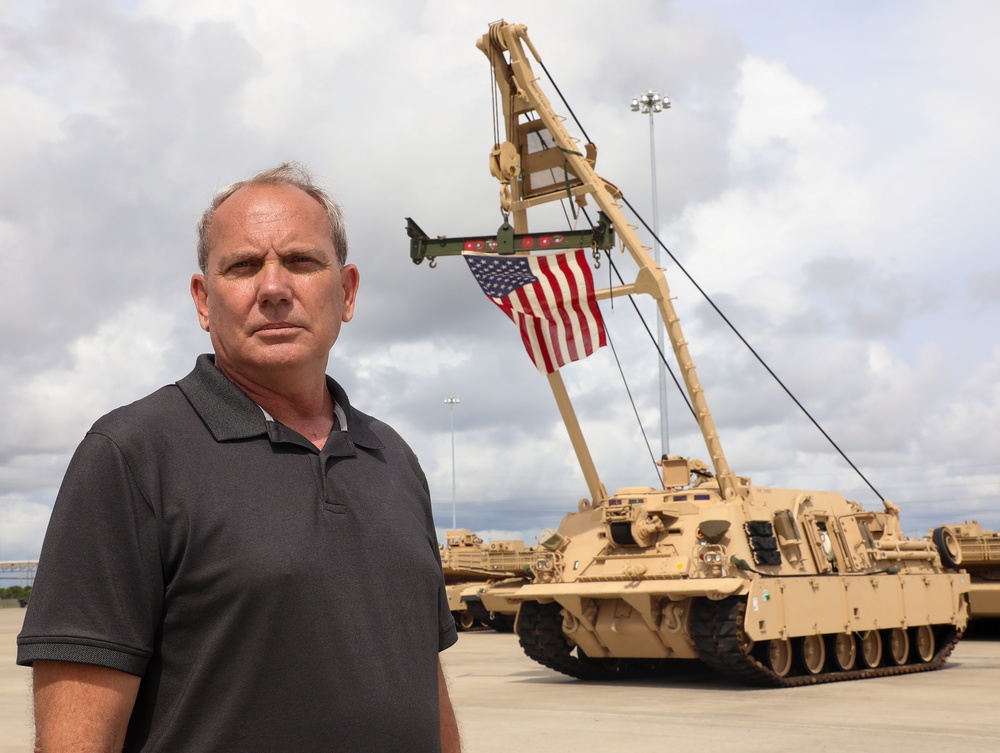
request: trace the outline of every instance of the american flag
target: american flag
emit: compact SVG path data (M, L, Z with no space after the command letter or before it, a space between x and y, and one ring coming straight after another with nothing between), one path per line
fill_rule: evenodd
M575 251L535 256L499 256L492 254L465 253L464 257L483 291L519 328L525 348L539 370L544 374L552 373L570 362L582 359L608 343L602 317L595 297L593 280L585 251L580 249Z

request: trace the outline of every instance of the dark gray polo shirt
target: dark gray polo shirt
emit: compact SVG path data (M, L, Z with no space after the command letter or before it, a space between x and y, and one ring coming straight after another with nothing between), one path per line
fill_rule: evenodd
M71 461L52 514L28 611L18 642L18 664L54 659L103 665L143 677L124 750L181 753L188 751L436 751L440 748L437 676L438 652L456 642L455 628L447 605L426 480L412 451L390 427L352 408L343 390L328 377L330 391L347 416L347 431L333 431L322 452L296 432L272 420L216 368L209 356L201 356L189 377L100 419L86 436Z

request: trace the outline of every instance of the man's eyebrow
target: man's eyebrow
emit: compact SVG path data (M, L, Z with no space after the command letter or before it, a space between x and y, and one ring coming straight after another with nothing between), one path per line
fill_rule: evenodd
M230 251L224 252L219 255L219 264L223 265L235 262L255 259L260 257L260 253L251 249L238 249Z
M233 264L245 261L253 261L263 258L266 254L254 249L236 249L219 253L216 264L218 269L225 269ZM315 258L319 261L327 261L333 265L335 258L335 254L330 254L321 246L303 245L277 251L278 258L285 259L293 258L298 254L308 255ZM329 259L322 259L328 255Z
M298 254L324 255L328 252L320 246L314 246L304 245L278 251L278 255L282 257L292 256Z

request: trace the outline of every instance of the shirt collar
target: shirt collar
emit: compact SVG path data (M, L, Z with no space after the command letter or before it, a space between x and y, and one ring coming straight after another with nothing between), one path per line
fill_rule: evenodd
M215 366L213 355L205 354L199 356L191 373L176 383L207 427L215 440L221 442L247 438L268 434L266 413L244 393ZM371 449L382 449L384 445L371 429L371 418L355 410L351 406L346 393L336 381L327 375L327 386L337 406L347 419L340 423L355 444Z

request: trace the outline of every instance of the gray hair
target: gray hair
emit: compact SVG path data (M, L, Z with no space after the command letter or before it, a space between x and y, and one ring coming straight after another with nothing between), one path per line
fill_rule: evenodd
M326 212L331 230L331 236L340 266L346 265L348 246L348 242L342 209L323 189L316 185L310 173L301 164L290 162L258 173L249 179L231 184L217 192L210 205L201 216L197 224L197 251L198 265L204 274L207 270L207 262L209 246L208 239L215 210L227 199L243 187L266 185L287 185L300 189L321 204Z

